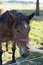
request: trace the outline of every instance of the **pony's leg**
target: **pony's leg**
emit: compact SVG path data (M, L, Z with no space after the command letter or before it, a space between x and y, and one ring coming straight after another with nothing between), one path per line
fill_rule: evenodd
M8 42L6 42L6 51L8 51Z
M2 47L2 43L0 43L0 65L2 65L2 52L3 54Z
M12 62L16 62L15 57L15 56L16 44L14 43L12 43Z

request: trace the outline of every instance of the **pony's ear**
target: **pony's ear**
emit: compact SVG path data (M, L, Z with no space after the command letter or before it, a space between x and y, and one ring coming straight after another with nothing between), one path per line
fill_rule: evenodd
M28 15L26 16L27 20L31 20L32 18L35 14L35 13L30 14L32 15Z
M9 14L12 20L17 21L18 17L10 12L9 13Z

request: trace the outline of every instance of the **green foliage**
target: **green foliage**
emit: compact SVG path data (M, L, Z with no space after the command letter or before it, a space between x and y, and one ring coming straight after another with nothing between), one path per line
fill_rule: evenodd
M31 28L29 38L30 36L31 42L39 41L43 41L43 21L37 21L39 20L36 21L34 20L30 22L30 26Z

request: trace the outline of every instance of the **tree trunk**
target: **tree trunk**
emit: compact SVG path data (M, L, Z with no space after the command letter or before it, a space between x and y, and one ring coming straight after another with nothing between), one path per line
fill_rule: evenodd
M36 16L39 16L39 0L37 0L36 3Z

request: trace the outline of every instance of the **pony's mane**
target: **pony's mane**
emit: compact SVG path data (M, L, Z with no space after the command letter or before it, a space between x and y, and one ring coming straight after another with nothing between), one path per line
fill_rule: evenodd
M13 24L13 20L10 18L9 11L4 12L1 16L0 14L0 22L5 23L6 23L9 28L11 28Z
M11 28L14 22L11 18L9 14L9 12L17 16L18 18L17 22L18 26L20 22L21 23L22 19L23 20L27 21L26 20L25 14L24 14L20 12L15 11L17 10L12 10L8 11L8 10L1 15L0 16L0 22L6 23L7 24L9 28Z

